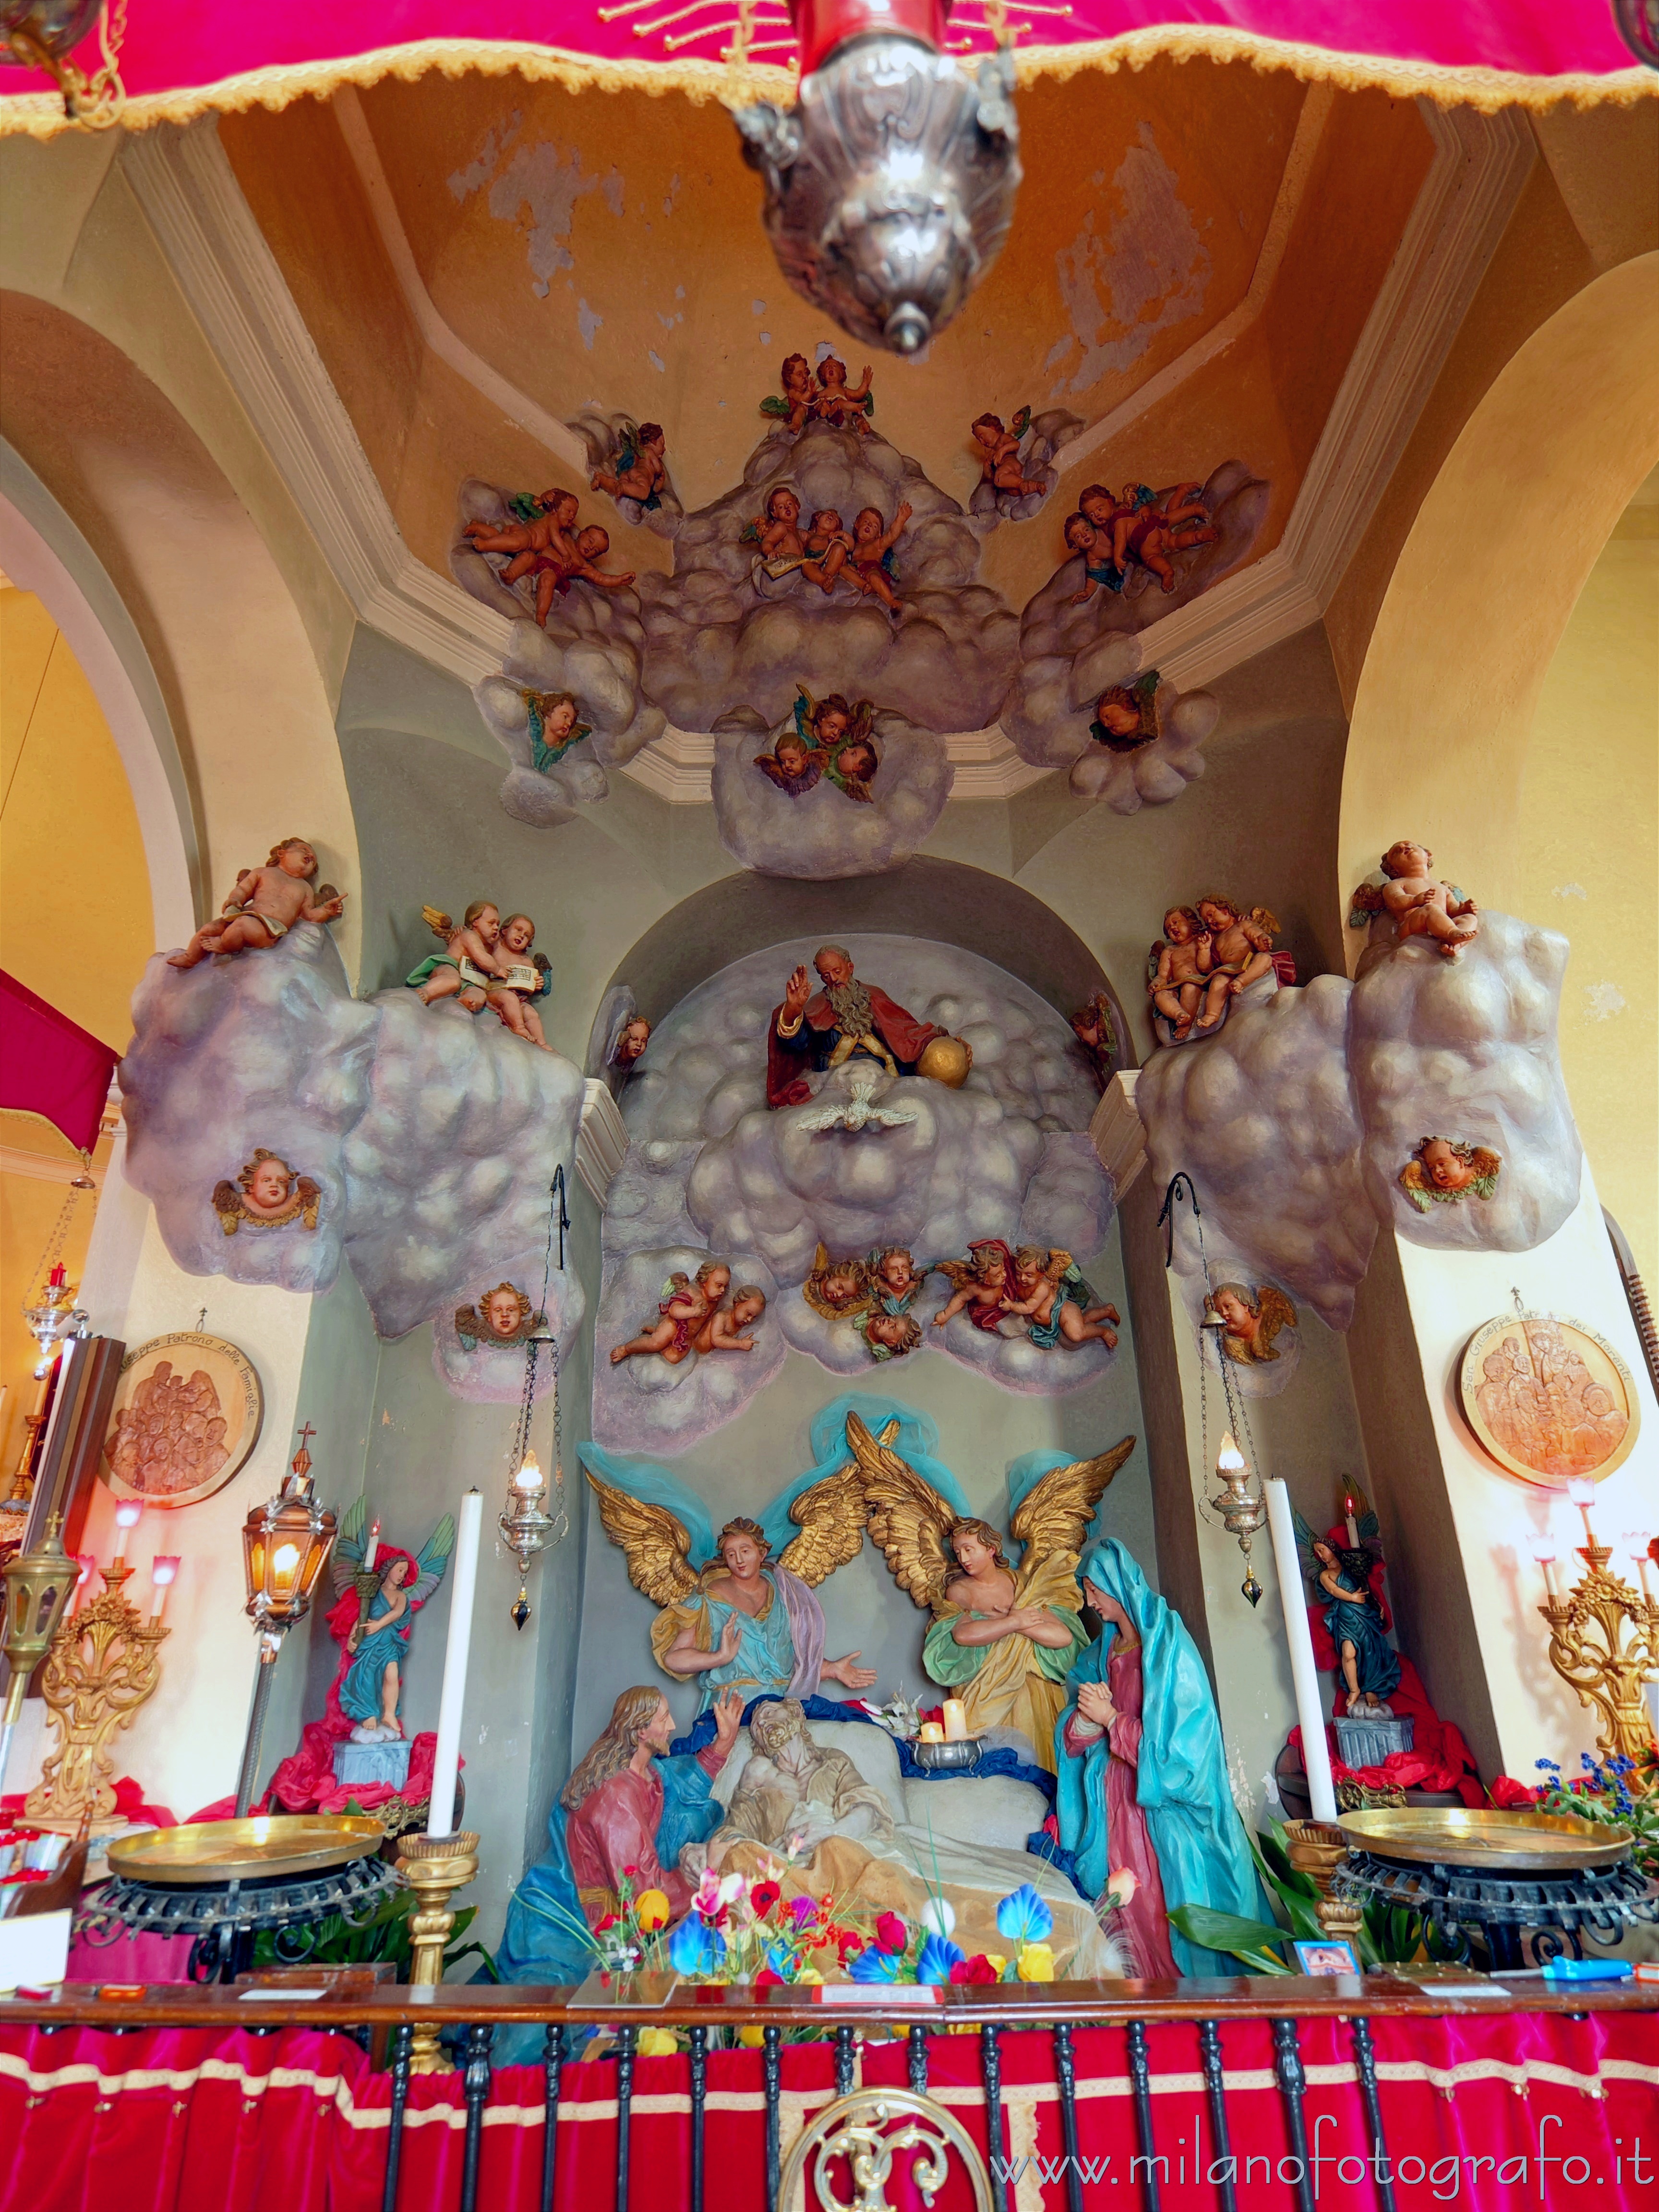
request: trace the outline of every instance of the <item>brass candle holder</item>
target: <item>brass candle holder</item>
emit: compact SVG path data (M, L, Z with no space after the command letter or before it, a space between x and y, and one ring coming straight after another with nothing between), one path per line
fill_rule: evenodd
M477 1875L479 1835L470 1831L450 1835L407 1834L398 1840L399 1867L417 1899L409 1920L412 1953L410 1981L410 1987L436 1989L442 1983L445 1952L457 1917L450 1899ZM411 2072L427 2074L455 2070L441 2048L436 2025L414 2029L410 2062Z
M1355 1942L1364 1923L1361 1902L1331 1894L1334 1875L1349 1855L1349 1845L1340 1829L1332 1824L1309 1820L1285 1823L1286 1852L1293 1869L1312 1879L1319 1893L1316 1910L1322 1929L1334 1938Z
M157 1615L146 1620L123 1594L131 1571L119 1558L101 1571L105 1589L96 1600L63 1620L53 1638L43 1672L42 1688L51 1724L58 1731L58 1747L43 1762L40 1780L26 1799L23 1816L34 1826L73 1835L105 1833L127 1825L118 1814L113 1778L113 1741L154 1693L159 1682L160 1648L171 1632Z
M1565 1595L1555 1583L1553 1553L1539 1556L1549 1597L1538 1609L1550 1628L1550 1663L1585 1707L1598 1715L1597 1748L1602 1758L1621 1756L1633 1763L1625 1785L1638 1793L1655 1785L1654 1731L1643 1694L1645 1683L1659 1679L1659 1604L1646 1589L1640 1592L1607 1569L1613 1550L1596 1540L1589 1521L1588 1500L1575 1494L1577 1484L1568 1488L1583 1518L1586 1542L1576 1549L1587 1571Z

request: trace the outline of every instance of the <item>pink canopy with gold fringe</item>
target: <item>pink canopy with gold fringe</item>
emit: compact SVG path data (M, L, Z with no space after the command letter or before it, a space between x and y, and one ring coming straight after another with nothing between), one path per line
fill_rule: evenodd
M705 98L735 88L724 60L738 12L732 0L283 0L277 6L226 5L223 0L128 0L119 64L131 126L258 103L276 106L343 82L474 70L613 88L676 89ZM1620 40L1607 0L1034 0L1024 8L1008 2L1022 76L1139 65L1160 52L1239 59L1341 82L1492 107L1514 101L1631 100L1659 88ZM785 0L756 0L745 91L786 90L795 50ZM46 76L16 68L0 70L0 131L62 128L64 108ZM957 0L948 43L965 54L989 51L993 36L983 0ZM95 39L76 57L88 71L98 60Z

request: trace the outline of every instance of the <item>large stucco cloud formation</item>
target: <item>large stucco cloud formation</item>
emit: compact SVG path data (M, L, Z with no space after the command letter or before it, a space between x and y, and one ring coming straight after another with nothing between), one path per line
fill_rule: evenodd
M1555 1233L1579 1200L1582 1155L1560 1070L1554 1024L1568 947L1560 936L1499 913L1483 915L1480 936L1452 960L1420 938L1395 945L1389 932L1375 933L1355 985L1331 975L1234 1011L1217 1036L1155 1054L1139 1078L1135 1103L1148 1133L1152 1170L1160 1185L1184 1168L1197 1186L1211 1276L1272 1281L1337 1329L1347 1328L1379 1222L1418 1243L1465 1249L1528 1250ZM1504 1164L1493 1193L1413 1207L1399 1176L1418 1145L1430 1135L1498 1152ZM1184 1208L1177 1207L1176 1261L1195 1311L1203 1289L1196 1235Z
M1377 1225L1359 1177L1359 1120L1349 1083L1346 1052L1350 987L1345 979L1324 976L1299 989L1280 990L1258 1008L1236 1009L1216 1037L1154 1054L1139 1078L1135 1103L1148 1131L1151 1168L1158 1188L1183 1169L1196 1184L1212 1271L1269 1279L1308 1304L1333 1328L1348 1327L1356 1289L1368 1265ZM1196 1243L1182 1207L1177 1263L1183 1276L1198 1273Z
M784 943L733 964L690 995L661 1023L621 1100L632 1144L606 1206L605 1278L595 1394L594 1434L619 1449L641 1449L664 1429L639 1377L648 1359L607 1370L603 1323L623 1260L672 1249L729 1261L736 1272L779 1286L769 1314L789 1343L841 1375L873 1371L867 1351L849 1324L816 1315L799 1294L820 1241L841 1255L904 1243L920 1263L962 1255L970 1240L988 1237L1066 1248L1085 1266L1103 1245L1111 1221L1110 1188L1085 1133L1098 1088L1064 1020L1022 984L966 950L911 939L856 934L843 939L861 977L973 1045L974 1071L959 1091L919 1078L877 1078L865 1123L852 1068L831 1072L807 1104L772 1112L764 1104L767 1026L789 969L815 951L817 939ZM981 1333L959 1316L943 1332L930 1326L949 1288L935 1277L917 1307L926 1348L982 1370L1006 1388L1052 1393L1077 1388L1098 1375L1109 1356L1100 1345L1042 1352L1022 1335ZM684 1398L688 1416L674 1431L683 1443L732 1417L733 1389L759 1387L759 1353L749 1356L687 1363L654 1393ZM849 1109L837 1126L823 1127L826 1108ZM882 1123L881 1110L915 1117Z
M1570 946L1564 936L1501 913L1488 913L1474 941L1450 960L1422 937L1386 951L1382 943L1362 961L1352 1004L1350 1056L1363 1124L1365 1185L1377 1213L1412 1243L1445 1249L1526 1250L1555 1233L1579 1202L1583 1155L1559 1063L1556 1019ZM1493 1194L1414 1206L1399 1178L1417 1146L1432 1135L1497 1152L1504 1163Z
M750 710L742 710L717 738L711 791L722 845L744 866L771 875L823 880L884 872L906 862L936 824L951 790L955 772L938 737L893 713L878 713L872 727L881 761L867 802L853 799L825 775L809 790L793 796L778 787L755 763L757 754L772 747L778 734L793 728L793 717L769 733Z
M185 1271L305 1291L326 1290L348 1261L382 1336L393 1337L471 1300L508 1273L532 1290L540 1283L554 1168L571 1158L583 1089L574 1065L514 1038L491 1014L473 1018L453 1005L426 1007L408 990L354 1001L335 946L320 927L300 923L274 947L177 971L159 956L149 963L134 1001L135 1040L121 1067L129 1179L153 1201L167 1251ZM321 1193L317 1230L243 1226L227 1237L210 1204L212 1190L263 1146L315 1181ZM561 1326L573 1329L580 1316L580 1291L572 1277L560 1292Z
M1206 770L1201 747L1219 719L1219 703L1205 690L1183 694L1167 678L1158 685L1154 699L1158 732L1127 753L1115 752L1093 736L1100 695L1111 687L1133 685L1142 672L1144 649L1138 635L1109 632L1069 662L1054 661L1023 668L1002 726L1024 757L1038 766L1070 768L1069 786L1075 795L1101 802L1122 815L1133 814L1146 805L1168 805Z
M995 720L1014 668L1018 635L1016 617L999 593L977 581L981 534L955 502L884 440L814 422L797 436L780 427L752 452L740 487L684 519L674 542L675 573L641 577L648 695L680 729L713 732L738 708L752 708L769 727L788 712L799 683L814 692L864 696L921 727L944 732L979 729ZM842 583L829 598L798 571L777 580L754 576L757 547L743 535L776 486L796 490L806 526L816 511L834 508L849 530L858 512L873 506L890 525L902 501L911 505L913 515L895 550L899 617Z

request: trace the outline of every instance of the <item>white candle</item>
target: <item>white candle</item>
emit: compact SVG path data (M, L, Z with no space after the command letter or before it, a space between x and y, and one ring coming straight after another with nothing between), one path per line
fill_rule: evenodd
M1345 1521L1348 1547L1352 1549L1358 1549L1359 1542L1358 1530L1354 1508L1354 1501L1351 1497L1345 1495L1344 1502Z
M373 1570L376 1563L381 1530L381 1522L377 1518L371 1523L363 1558L363 1568L365 1571Z
M957 1698L946 1698L942 1705L944 1740L947 1741L960 1741L968 1740L968 1729L963 1703Z
M459 1759L459 1743L477 1578L483 1504L481 1492L474 1486L461 1501L427 1834L447 1837L454 1832L454 1807Z
M1284 1480L1268 1477L1263 1485L1279 1578L1312 1817L1319 1821L1335 1822L1337 1812L1322 1700L1298 1557L1291 1504Z

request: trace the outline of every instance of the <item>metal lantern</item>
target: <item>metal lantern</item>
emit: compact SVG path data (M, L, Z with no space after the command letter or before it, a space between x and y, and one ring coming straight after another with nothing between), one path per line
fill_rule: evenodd
M941 49L949 0L789 0L800 50L799 99L788 111L763 100L734 112L746 157L766 183L764 222L784 276L792 287L860 342L914 356L954 316L999 253L1012 221L1020 173L1012 53L1003 46L971 76Z
M261 1741L274 1666L288 1630L304 1617L334 1543L337 1522L333 1510L318 1504L312 1490L307 1440L314 1432L308 1422L301 1432L301 1443L278 1497L251 1510L242 1529L247 1613L259 1632L258 1667L237 1789L236 1818L246 1816L254 1794Z
M79 1563L65 1553L61 1538L62 1516L52 1512L41 1540L28 1553L15 1556L4 1568L5 1601L3 1649L12 1668L0 1729L0 1778L2 1782L12 1737L31 1674L46 1656L79 1577Z

